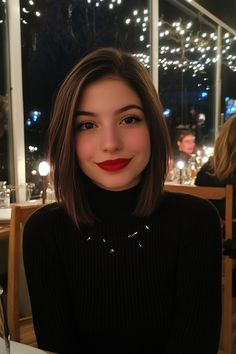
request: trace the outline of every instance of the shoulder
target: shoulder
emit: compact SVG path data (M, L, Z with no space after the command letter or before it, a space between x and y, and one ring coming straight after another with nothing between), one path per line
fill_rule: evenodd
M55 227L59 227L61 224L69 221L69 217L61 206L57 203L52 203L41 207L34 212L27 221L25 226L24 229L24 234L33 230L35 231L39 230L39 232L42 228L45 230L49 230L51 225Z
M219 216L217 210L213 204L208 200L195 196L188 194L179 193L165 192L161 205L162 210L171 215L176 215L180 220L184 218L186 220L191 220L194 224L201 220L201 221L205 220L206 221L210 218L218 223L219 221Z
M209 161L207 162L201 166L200 170L198 171L198 175L205 174L207 173L209 175L213 173L214 172L212 166L211 168L211 164Z
M26 223L24 227L23 234L23 241L24 259L27 255L30 257L37 254L42 251L45 252L50 250L51 254L54 254L56 248L61 247L63 248L66 241L70 235L74 235L75 227L67 214L64 210L58 203L53 203L43 206L33 213Z
M167 229L169 234L173 233L177 237L185 244L197 245L216 244L220 247L221 243L221 225L219 213L214 205L208 200L187 194L179 193L165 192L162 202L159 209L161 218L166 230Z
M54 215L58 216L64 213L64 212L61 206L57 203L50 203L52 204L47 204L40 207L32 214L28 221L28 222L32 222L36 221L50 217L53 217Z
M192 205L193 206L205 206L209 204L210 203L206 200L202 198L185 193L169 192L165 191L164 193L162 202L164 205L173 206L176 208L179 207L188 207Z
M213 175L213 171L214 172L209 161L208 162L204 164L198 172L196 177L195 184L195 185L202 186L221 186L222 184L218 179L218 178Z
M213 169L212 169L210 161L209 160L201 166L200 171L204 171L207 172L208 171L213 172Z

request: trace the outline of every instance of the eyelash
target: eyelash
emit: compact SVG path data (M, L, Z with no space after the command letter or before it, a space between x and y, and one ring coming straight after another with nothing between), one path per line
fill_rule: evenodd
M124 122L126 120L132 120L132 124L131 122L128 123L126 122L127 125L138 123L142 121L142 120L141 118L136 116L130 116L132 115L125 117L122 121Z
M93 128L94 128L95 124L95 123L88 121L86 122L82 122L76 125L76 131L82 131L89 130ZM89 128L85 128L86 125L93 125L93 126Z
M92 129L96 126L96 124L90 121L86 121L84 122L78 123L76 126L76 131L84 131ZM142 121L142 118L135 116L128 116L124 118L123 118L121 122L121 124L128 125L136 124ZM86 125L88 125L91 127L87 127L86 129Z

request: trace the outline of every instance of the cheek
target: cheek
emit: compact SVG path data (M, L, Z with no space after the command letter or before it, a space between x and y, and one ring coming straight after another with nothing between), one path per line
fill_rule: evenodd
M79 162L81 162L89 158L93 155L94 147L92 142L85 139L86 140L79 138L76 142L75 148L77 157Z
M129 144L131 144L135 150L137 150L140 152L150 153L150 139L148 130L142 130L144 131L140 131L133 134L132 137L129 137Z

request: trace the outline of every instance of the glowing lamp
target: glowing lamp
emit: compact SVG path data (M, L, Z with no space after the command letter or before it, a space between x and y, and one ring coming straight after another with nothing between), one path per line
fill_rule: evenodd
M178 164L176 164L179 170L179 184L182 184L183 182L183 171L182 171L185 165L184 161L181 160L176 163Z
M49 164L45 161L41 161L38 167L38 169L39 173L42 178L43 185L42 198L42 203L45 204L46 196L47 180L46 178L49 173L50 169L50 168Z
M40 163L38 167L38 169L40 176L47 176L49 174L50 168L49 164L45 161L44 161L40 162Z
M183 164L185 163L181 160L177 162L177 166L181 171L183 169L185 164Z

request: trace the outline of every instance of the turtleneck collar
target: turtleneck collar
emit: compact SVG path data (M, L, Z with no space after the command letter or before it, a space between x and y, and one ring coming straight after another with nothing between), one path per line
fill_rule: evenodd
M133 187L129 189L121 191L112 191L104 189L87 180L86 187L88 198L89 204L93 212L98 218L103 220L109 218L116 218L120 216L127 216L131 215L135 208L137 203L138 198L141 188L140 184Z

